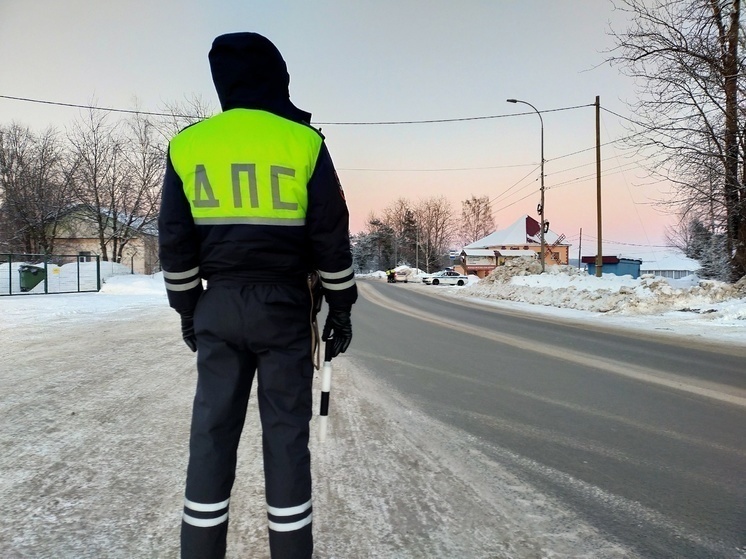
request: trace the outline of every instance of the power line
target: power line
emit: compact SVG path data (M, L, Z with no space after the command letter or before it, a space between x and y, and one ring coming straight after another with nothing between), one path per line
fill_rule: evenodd
M0 98L25 102L82 109L131 114L137 114L151 116L176 117L183 118L197 118L192 115L171 114L146 111L93 106L44 100L10 96L0 94Z
M530 193L523 197L513 202L495 210L494 209L494 213L498 213L526 199L531 196L535 196L536 192L530 192Z
M529 163L525 164L519 164L495 166L475 167L451 168L414 169L386 169L364 168L337 168L338 171L374 172L430 172L453 171L487 170L511 168L526 167L536 165L533 163Z
M604 170L602 174L605 177L634 170L635 169L643 167L636 162L632 161L630 162L621 164L621 165ZM592 178L596 177L596 172L585 175L554 184L550 185L547 189L553 189L571 184L585 181ZM616 172L609 172L614 171Z
M521 112L506 114L477 116L473 117L466 117L435 119L412 120L392 121L374 121L340 122L317 122L314 124L325 125L394 125L423 124L444 123L483 120L505 118L535 114L534 112ZM588 104L584 105L580 105L556 108L539 111L542 113L550 113L577 109L586 107L595 106L594 104Z
M190 115L108 107L62 102L5 95L0 95L0 98L17 101L88 110L163 117L192 119L200 118L195 115ZM426 124L470 121L514 117L535 114L534 112L521 112L508 114L440 119L385 121L313 122L317 125L348 125L352 126ZM534 164L517 164L511 165L453 168L427 169L384 169L362 168L341 168L337 170L352 172L446 172L480 170L488 170L508 168L527 167ZM544 110L539 113L551 113L595 106L595 104L585 104ZM594 150L594 146L545 160L545 163L554 161L589 151ZM642 133L637 133L601 144L602 146L611 144L631 138ZM607 109L603 109L612 114L631 122L632 120ZM562 170L552 173L556 174L564 171Z
M532 170L517 181L506 190L491 199L490 198L490 203L494 202L508 194L510 191L536 171L541 166L535 166ZM531 185L531 182L522 187L517 191L513 194L516 194L525 188Z
M534 114L529 112L518 113L450 118L414 120L386 121L313 122L318 125L347 125L351 126L427 124L472 121L504 118ZM1 98L17 101L73 108L132 114L139 114L151 116L190 118L197 118L197 115L187 115L163 113L158 112L124 109L62 102L4 95L0 95ZM548 113L564 111L593 106L593 104L587 104L543 110L539 112Z

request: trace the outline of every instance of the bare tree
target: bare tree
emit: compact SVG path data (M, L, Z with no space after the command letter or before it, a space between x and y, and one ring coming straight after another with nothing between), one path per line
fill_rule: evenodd
M415 210L415 217L419 234L419 248L422 256L420 267L423 262L427 273L441 266L445 260L454 231L453 209L445 197L441 196L426 199L419 202Z
M162 144L159 140L156 128L151 120L138 113L126 122L123 140L123 153L126 170L121 173L127 178L126 183L119 181L120 187L117 220L121 225L119 229L119 241L115 257L116 261L121 262L125 248L133 238L143 233L154 233L160 202L165 161L163 154Z
M160 136L162 141L161 145L165 147L170 139L187 126L208 118L218 112L211 104L198 95L193 95L185 98L180 102L167 102L160 111L169 116L162 117L153 123Z
M86 209L86 216L96 228L102 260L121 262L125 248L137 237L144 232L153 232L159 208L164 166L163 147L156 126L145 115L137 113L128 120L112 122L111 115L105 112L91 110L75 122L68 135L77 162L74 185L78 202Z
M459 227L459 239L462 245L466 245L484 237L493 232L495 227L490 200L488 196L477 197L473 195L469 199L462 201L461 221Z
M3 250L36 254L51 254L54 249L55 232L63 211L70 205L70 170L57 132L51 128L37 135L28 128L14 123L7 128L0 128L0 192L2 197L0 203L0 227Z
M738 98L743 96L746 83L746 62L742 54L744 29L740 19L740 0L618 0L619 9L631 15L631 26L623 32L611 31L617 46L611 51L609 61L637 80L640 97L631 106L636 126L645 133L632 137L633 145L641 151L650 152L654 155L651 171L671 181L675 188L674 208L682 217L682 224L709 215L708 223L725 235L733 280L746 275L746 152L744 108Z
M125 143L119 129L122 123L110 123L110 116L108 112L91 109L73 124L68 136L76 162L76 168L74 184L75 192L78 201L86 211L86 216L95 225L102 261L116 260L123 239L127 235L125 221L121 218L126 207L129 185L128 166L124 151Z

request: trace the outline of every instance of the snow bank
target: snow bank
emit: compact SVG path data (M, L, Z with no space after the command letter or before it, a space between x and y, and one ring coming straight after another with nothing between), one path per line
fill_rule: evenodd
M497 268L480 282L472 284L458 292L459 296L475 297L523 302L540 305L606 313L633 314L657 314L675 310L697 312L713 312L713 305L746 297L746 281L742 280L734 285L721 282L700 279L693 275L676 281L644 274L640 279L604 273L602 277L589 276L586 271L570 266L549 266L542 275L540 263L531 259L519 258ZM742 310L740 318L746 319Z

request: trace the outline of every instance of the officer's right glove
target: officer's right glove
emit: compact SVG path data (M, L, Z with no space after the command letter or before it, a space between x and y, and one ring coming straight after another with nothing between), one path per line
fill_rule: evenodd
M181 327L183 340L186 344L193 352L197 352L196 334L195 336L193 313L191 312L181 313Z
M351 307L330 307L328 313L322 334L322 341L331 340L332 346L332 352L331 357L336 357L339 353L344 353L349 346L352 338L351 317Z

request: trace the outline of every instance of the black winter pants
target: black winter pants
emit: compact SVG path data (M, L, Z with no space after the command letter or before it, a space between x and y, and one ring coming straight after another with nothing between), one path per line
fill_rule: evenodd
M183 559L202 559L223 558L225 554L230 494L235 477L237 450L246 415L248 399L256 370L258 403L262 428L263 453L270 551L272 559L311 559L313 549L309 436L309 423L312 413L312 383L313 369L311 352L310 295L302 286L260 284L243 286L210 286L202 295L195 311L198 379L192 418L184 513L181 532L181 555Z

